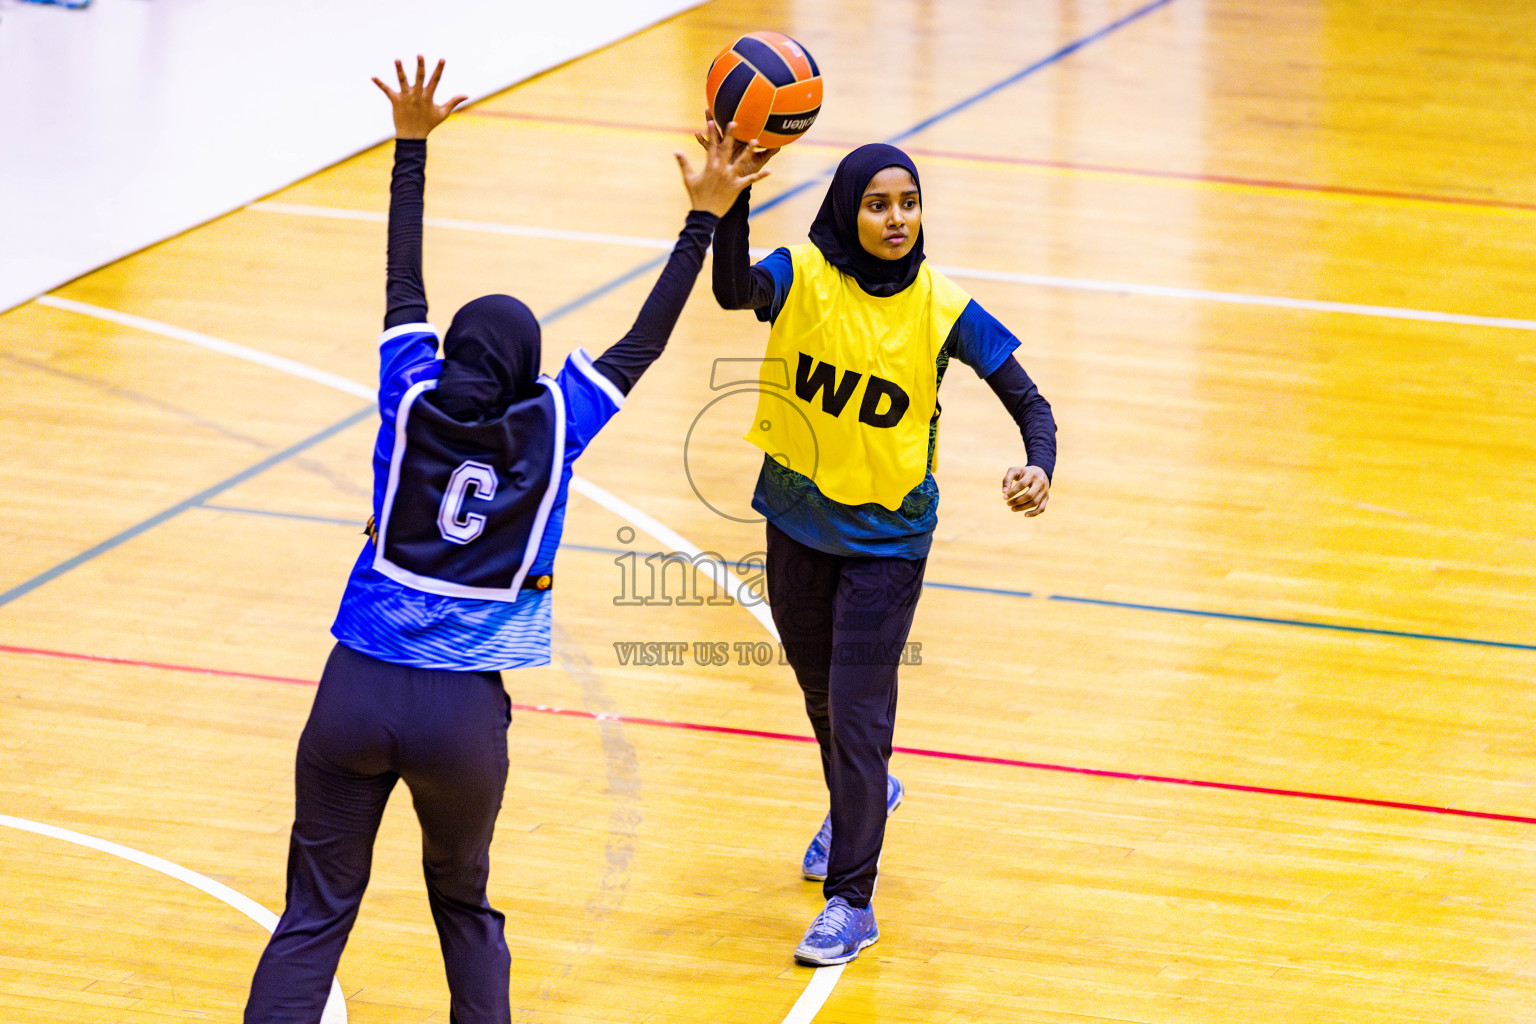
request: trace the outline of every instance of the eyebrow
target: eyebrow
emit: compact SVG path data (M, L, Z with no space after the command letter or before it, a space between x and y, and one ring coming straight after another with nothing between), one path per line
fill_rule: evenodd
M891 192L870 191L865 193L861 198L865 199L870 198L884 198L892 194ZM909 196L920 196L919 190L915 188L911 188L902 191L900 194L904 197Z

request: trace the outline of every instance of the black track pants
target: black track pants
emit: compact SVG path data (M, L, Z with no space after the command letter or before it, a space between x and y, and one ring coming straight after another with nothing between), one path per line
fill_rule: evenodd
M805 700L806 709L819 745L824 775L830 795L833 838L824 890L825 897L841 896L856 907L867 906L873 895L886 822L886 777L893 739L897 694L897 672L921 589L927 559L834 556L803 545L769 523L767 527L767 577L773 617Z
M490 844L507 777L510 704L498 673L428 671L389 664L337 645L329 658L296 755L296 809L288 861L286 908L257 968L245 1014L247 1024L314 1024L319 1021L330 984L368 881L375 836L391 790L400 778L408 785L423 835L423 871L446 966L453 1018L460 1024L505 1024L509 1019L508 991L510 960L503 933L503 915L489 906L486 896Z

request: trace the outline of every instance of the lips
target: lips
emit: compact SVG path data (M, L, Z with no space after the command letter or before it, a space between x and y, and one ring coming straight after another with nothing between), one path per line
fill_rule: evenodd
M897 234L885 236L885 241L892 246L899 246L905 243L908 237L904 234Z

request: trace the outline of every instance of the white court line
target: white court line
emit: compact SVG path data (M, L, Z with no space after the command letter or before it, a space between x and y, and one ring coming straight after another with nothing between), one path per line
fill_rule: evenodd
M54 826L0 814L0 825L76 844L121 858L182 881L235 908L271 933L276 927L278 916L242 894L221 883L167 860L112 842ZM322 1017L322 1024L346 1024L347 1014L344 998L337 980L333 978L330 994Z
M41 304L172 338L306 379L364 399L375 400L377 393L365 385L326 371L234 343L158 321L56 296L44 296L34 300ZM753 597L743 581L734 578L719 555L704 560L702 549L644 512L591 481L579 476L573 476L571 488L623 518L655 539L668 550L686 554L763 625L776 642L779 638L768 609L760 599Z
M847 964L839 964L831 966L817 968L803 993L794 1005L782 1024L810 1024L825 1002Z
M936 265L935 268L952 277L1003 282L1054 288L1173 298L1331 313L1339 313L1425 322L1494 327L1536 332L1536 320L1494 317L1415 309L1213 291L1144 284L1093 280Z
M570 490L580 493L639 528L663 545L663 550L688 554L699 568L707 570L712 579L756 619L777 642L780 638L768 607L759 596L752 595L743 581L733 577L721 558L713 552L707 560L700 548L656 519L583 477L573 476Z
M1439 311L1214 291L1137 283L1052 276L934 264L936 269L953 278L992 281L1039 287L1201 301L1450 324L1536 331L1536 320L1453 313ZM667 240L480 222L426 218L425 224L464 230L670 251L675 242ZM386 222L386 214L324 207L260 202L247 208L282 214ZM760 257L769 250L752 249L753 254Z
M43 295L33 300L38 304L86 315L150 333L155 333L312 381L364 399L376 400L376 390L324 370L235 343L154 320L52 295Z
M287 373L374 401L377 392L361 384L319 369L165 323L71 300L42 296L36 302L183 341ZM654 518L583 477L573 475L571 488L627 521L670 550L689 554L723 587L762 624L776 642L779 638L768 608L758 600L749 600L744 582L733 578L727 565L716 559L700 560L702 549ZM783 1024L809 1024L829 996L845 965L818 968ZM344 1016L340 1021L323 1020L321 1024L345 1024Z
M673 248L675 240L659 239L487 222L431 217L423 217L424 226L515 236L612 245L636 248L668 250ZM381 223L387 223L387 215L379 212L262 201L248 205L247 209L259 211L304 216Z

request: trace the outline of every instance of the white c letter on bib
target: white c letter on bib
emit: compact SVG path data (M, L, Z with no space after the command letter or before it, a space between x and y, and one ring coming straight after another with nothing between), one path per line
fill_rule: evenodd
M486 519L483 515L464 513L462 507L471 490L481 501L494 498L497 487L497 478L492 467L471 460L463 462L452 473L436 519L443 540L460 545L467 544L477 538L483 531Z

